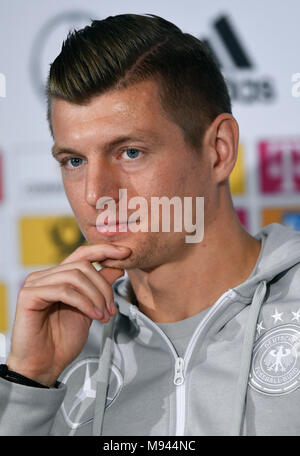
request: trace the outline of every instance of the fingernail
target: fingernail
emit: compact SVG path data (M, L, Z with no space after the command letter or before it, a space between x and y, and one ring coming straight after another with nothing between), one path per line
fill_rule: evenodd
M94 307L94 311L98 317L98 318L102 319L100 318L103 318L104 314L102 310L101 310L96 307Z
M106 309L104 309L104 317L105 321L108 317L109 320L111 316L110 315Z
M111 313L115 314L117 313L117 309L115 304L114 301L111 301L109 305L109 309Z

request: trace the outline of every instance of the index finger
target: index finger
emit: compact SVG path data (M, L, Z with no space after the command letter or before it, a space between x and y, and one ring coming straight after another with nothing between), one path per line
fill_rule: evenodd
M96 244L84 246L79 247L59 264L64 264L76 261L86 260L92 262L96 261L100 262L108 258L114 259L118 259L126 257L131 253L131 249L129 247L113 245L114 244L101 244Z

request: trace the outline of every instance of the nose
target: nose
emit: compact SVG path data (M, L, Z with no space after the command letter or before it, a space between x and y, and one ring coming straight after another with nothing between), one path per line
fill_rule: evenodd
M85 199L88 204L96 209L97 202L99 198L107 197L108 200L113 199L118 203L119 193L119 181L117 173L117 170L112 168L109 163L106 163L105 160L98 158L98 159L91 161L87 164L86 180L85 185Z

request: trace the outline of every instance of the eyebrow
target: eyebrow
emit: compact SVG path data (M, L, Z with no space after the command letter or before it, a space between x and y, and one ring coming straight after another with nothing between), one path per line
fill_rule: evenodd
M70 148L62 148L58 147L55 145L53 145L51 149L52 155L55 159L56 158L60 155L64 154L81 155L80 152Z
M133 135L124 135L120 136L115 139L104 144L103 149L105 151L107 151L114 147L115 147L125 142L138 140L140 141L145 139L149 140L153 143L154 142L158 143L158 139L157 135L147 133L143 131L143 136ZM52 154L55 159L62 154L72 154L83 155L78 151L71 148L59 147L54 144L51 149Z

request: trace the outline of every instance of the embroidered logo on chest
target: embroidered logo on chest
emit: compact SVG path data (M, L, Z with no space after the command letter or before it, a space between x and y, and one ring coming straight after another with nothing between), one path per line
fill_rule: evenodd
M97 372L99 359L91 357L76 362L60 381L68 385L68 389L67 394L61 407L62 413L68 425L73 429L93 421L97 385ZM112 363L109 378L109 383L106 401L106 408L108 408L120 393L123 385L123 378L118 368Z
M249 385L256 390L263 393L271 395L282 395L292 392L300 386L300 326L293 324L285 324L276 327L268 331L258 339L254 346L251 370L249 378Z

